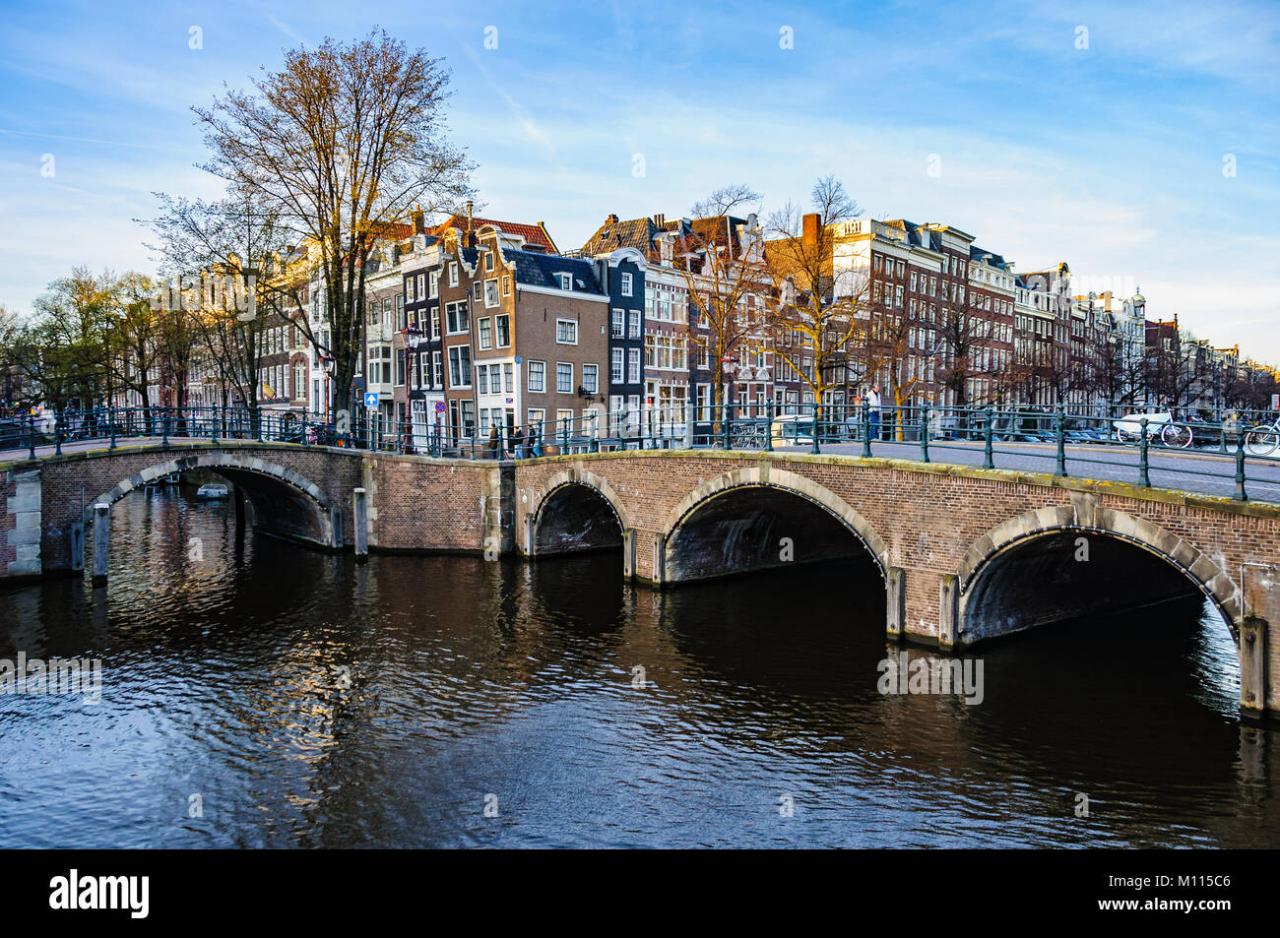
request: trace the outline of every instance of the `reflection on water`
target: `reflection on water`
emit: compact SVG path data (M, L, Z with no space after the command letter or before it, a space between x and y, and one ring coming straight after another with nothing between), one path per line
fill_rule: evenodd
M114 508L110 587L63 580L0 594L0 657L100 657L104 663L103 700L98 706L66 696L0 696L0 846L742 846L1273 845L1280 829L1266 733L1241 729L1236 720L1237 669L1230 635L1196 603L1117 620L1050 628L983 648L984 701L971 707L955 696L880 695L877 664L886 654L881 585L873 570L842 564L715 582L662 594L624 585L616 553L528 564L457 557L374 556L365 566L251 534L237 541L231 508L158 492L132 495ZM1089 796L1090 818L1076 818L1077 793ZM199 795L204 816L189 817L190 796Z

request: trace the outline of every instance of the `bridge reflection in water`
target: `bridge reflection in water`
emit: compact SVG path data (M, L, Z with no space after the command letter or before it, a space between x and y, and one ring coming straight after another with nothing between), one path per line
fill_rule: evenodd
M984 664L983 703L968 707L960 697L879 693L879 663L901 646L885 643L884 581L870 556L692 584L671 592L635 588L624 581L615 550L525 562L453 556L373 556L367 564L236 531L233 509L168 492L128 494L115 507L110 587L60 578L0 594L0 655L102 657L107 678L101 705L60 697L17 696L0 699L6 756L0 766L0 846L697 846L1267 845L1280 837L1280 793L1267 759L1270 735L1236 722L1237 660L1230 633L1198 597L1151 610L1049 626L972 650ZM186 817L193 793L203 796L204 817ZM485 795L498 795L499 817L484 817ZM1090 818L1075 816L1081 793L1089 796Z

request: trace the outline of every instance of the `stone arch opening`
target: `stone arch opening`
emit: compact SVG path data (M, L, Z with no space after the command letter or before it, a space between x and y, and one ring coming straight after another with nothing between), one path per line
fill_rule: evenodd
M780 569L821 562L847 560L866 560L885 581L887 549L863 518L829 492L805 480L803 487L776 480L736 478L710 484L711 491L698 500L689 499L665 538L660 583L671 584Z
M623 542L624 521L614 502L598 488L580 480L566 480L552 489L543 499L532 523L532 552L534 556L550 556L587 551L621 549Z
M1004 524L969 551L961 570L956 645L964 646L1049 624L1112 615L1169 603L1207 599L1234 636L1239 598L1235 585L1216 563L1182 540L1146 520L1108 511L1112 524L1081 524L1077 517L1048 519L1040 513Z
M101 502L112 505L131 492L144 488L148 482L193 469L206 469L226 478L242 492L251 507L255 526L264 533L325 548L342 547L340 512L318 486L298 473L282 465L255 457L241 457L235 454L214 452L179 456L150 466L124 479L85 505L84 522L92 523L94 504Z

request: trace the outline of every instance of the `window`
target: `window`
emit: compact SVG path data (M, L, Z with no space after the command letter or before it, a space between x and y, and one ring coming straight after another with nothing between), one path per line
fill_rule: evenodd
M506 394L512 394L514 390L513 371L514 367L513 363L504 363L502 367L503 369L503 389Z
M428 298L435 298L438 296L439 274L439 270L432 270L428 276L428 285L429 289Z
M494 253L491 251L485 251L485 269L488 273L494 270Z
M545 421L545 410L540 408L531 408L527 411L529 427L536 427L541 428Z
M431 309L431 338L437 339L441 336L440 324L440 311L438 307Z
M640 373L640 359L641 353L639 349L627 349L628 361L628 383L637 383L641 380Z
M545 377L546 363L542 361L530 361L528 364L528 390L531 392L545 392Z
M405 298L403 294L399 294L395 296L395 301L397 316L397 328L402 330L407 327L407 322L405 308Z
M625 311L617 309L611 310L611 338L625 338Z
M556 276L560 289L568 291L572 290L572 284L573 278L571 273L557 273Z
M439 350L432 351L432 386L440 389L443 385L442 355Z
M480 395L487 395L489 392L489 385L488 378L489 366L485 364L480 364L476 366L477 382L477 390Z
M632 339L639 339L641 334L641 315L639 310L633 310L628 312L629 328L629 337Z
M416 277L416 292L415 294L418 299L423 299L426 295L424 291L424 275L419 273Z
M572 344L576 345L578 340L578 324L575 320L557 319L556 324L556 342L559 344Z
M496 336L496 343L497 347L505 347L510 346L511 342L510 331L510 315L500 315L495 318Z
M459 282L459 273L458 264L455 262L451 262L448 266L449 284L452 288L458 286Z
M502 292L504 296L509 296L511 293L511 277L505 274L502 278Z
M633 274L624 271L621 275L621 295L628 297L633 296Z
M484 281L484 298L486 307L497 307L500 303L500 299L498 289L498 282L495 278Z
M478 342L480 350L489 350L492 346L492 340L491 319L488 317L477 319L478 338Z
M470 349L467 345L455 346L448 349L450 371L449 374L451 387L458 388L467 388L471 386L471 368Z
M611 351L611 372L610 379L613 384L620 384L624 382L624 349L615 347Z
M593 394L597 393L598 389L598 374L599 368L597 364L583 364L582 369L582 383L583 387L588 393Z
M411 276L405 277L405 292L409 302L415 302L415 297L414 278Z
M573 393L573 363L558 362L556 371L557 385L557 393L566 394Z
M466 333L469 329L469 319L467 305L465 300L447 304L446 308L447 328L449 334Z

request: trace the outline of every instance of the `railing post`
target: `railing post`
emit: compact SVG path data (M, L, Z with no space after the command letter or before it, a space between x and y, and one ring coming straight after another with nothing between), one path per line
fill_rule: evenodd
M169 419L169 409L165 408L161 416L162 426L162 446L166 449L169 445L170 422Z
M218 411L217 404L210 410L211 442L216 445L218 442Z
M819 440L820 432L820 405L815 401L813 408L813 422L811 436L812 442L810 454L820 454Z
M929 448L929 404L923 403L921 407L920 428L920 446L922 462L926 463L930 462Z
M1065 417L1060 406L1057 414L1056 433L1056 460L1055 477L1063 477L1067 476L1065 450Z
M722 439L722 447L726 450L730 448L731 432L730 422L731 416L730 405L726 395L726 399L722 403L721 411L722 421L721 433Z
M55 455L62 456L62 414L55 410Z
M1240 432L1237 437L1237 446L1235 456L1235 490L1234 499L1241 501L1248 501L1245 485L1246 481L1245 468L1244 433Z
M1139 484L1143 487L1151 487L1149 475L1149 455L1148 418L1143 417L1140 422L1140 441Z
M772 427L774 419L774 414L773 410L774 404L773 399L766 400L766 414L765 443L765 448L766 452L773 452L772 435Z
M994 469L993 448L993 434L994 412L990 404L984 408L984 460L983 469Z
M28 414L28 434L29 460L36 461L35 424L35 414Z
M110 440L109 449L114 451L117 447L117 438L116 425L114 413L114 407L108 407L109 436Z
M862 454L862 458L872 458L871 435L870 406L868 401L865 398L862 402L862 411L861 415L863 443Z

